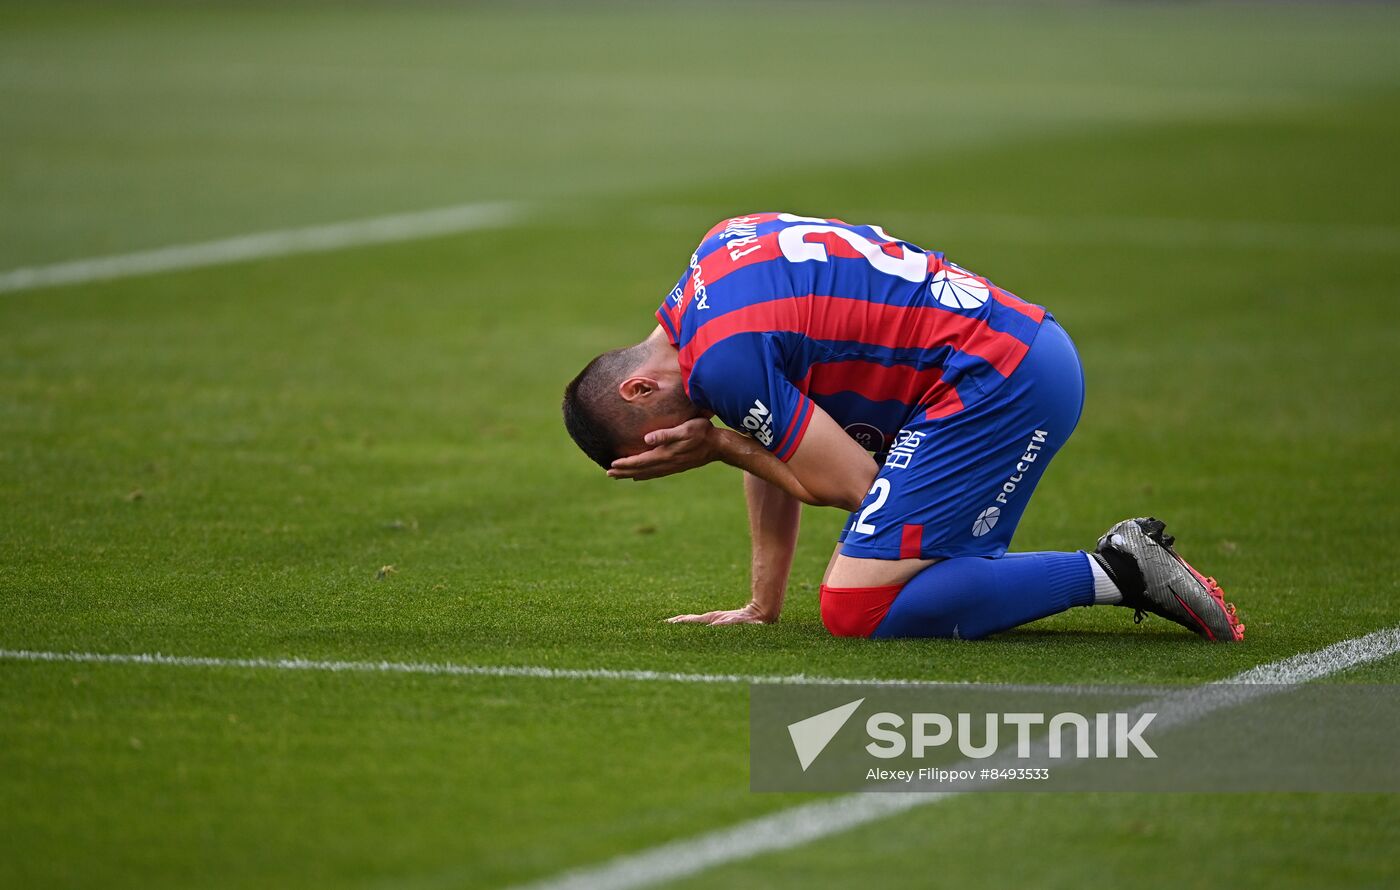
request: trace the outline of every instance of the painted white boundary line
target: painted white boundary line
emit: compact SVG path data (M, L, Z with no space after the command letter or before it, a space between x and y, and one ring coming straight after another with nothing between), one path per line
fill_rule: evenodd
M710 868L772 852L793 848L906 811L952 798L957 792L937 793L858 793L803 805L587 867L569 871L519 888L523 890L615 890L644 887L697 874ZM864 680L788 675L773 676L678 673L652 671L386 662L317 661L302 659L219 658L152 654L114 654L0 649L0 660L13 661L342 672L730 684L769 683L854 685L863 683L935 687L967 684L912 680ZM1184 689L1148 705L1165 710L1158 722L1179 726L1256 697L1250 686L1262 687L1257 694L1268 694L1270 686L1305 683L1400 652L1400 627L1393 627L1250 669L1222 681ZM1013 688L1085 692L1095 687L1026 686Z
M380 673L452 676L657 682L709 684L862 685L936 688L966 686L967 682L908 679L846 678L821 677L801 674L777 675L713 674L595 668L568 669L537 666L503 666L442 663L335 661L301 659L233 658L164 655L159 653L137 654L43 651L0 649L0 661L16 661L250 669L347 673ZM1007 685L999 687L1011 691L1053 691L1057 693L1092 693L1099 688L1090 686Z
M715 867L767 853L790 849L903 812L953 798L957 792L909 793L872 793L853 794L799 806L683 840L675 841L589 867L572 870L517 889L526 890L626 890L684 878ZM1303 683L1400 652L1400 627L1394 627L1251 669L1226 680L1192 688L1149 705L1169 710L1159 722L1180 726L1253 697L1248 686ZM1268 694L1268 688L1260 688L1257 694Z
M277 230L203 242L0 271L0 294L48 287L86 283L267 258L418 239L510 225L520 220L525 210L519 202L492 202L459 205L301 228ZM1300 247L1384 252L1400 249L1400 228L1372 225L1117 217L1056 218L1002 215L924 213L899 211L849 213L903 224L915 219L922 224L978 230L1025 240L1078 243L1088 241L1174 247L1218 246L1279 248ZM729 211L680 206L656 207L651 214L670 218L685 215L711 220Z
M468 204L294 229L277 230L217 240L11 270L0 273L0 293L55 286L85 283L303 253L331 251L356 246L397 242L510 225L523 216L522 204L510 202Z

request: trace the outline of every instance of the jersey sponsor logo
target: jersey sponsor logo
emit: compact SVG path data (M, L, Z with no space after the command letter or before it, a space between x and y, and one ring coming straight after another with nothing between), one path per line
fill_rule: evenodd
M879 429L869 424L857 422L847 425L844 429L863 449L874 452L882 449L884 445L884 435Z
M931 293L940 304L946 307L956 309L975 309L984 305L990 297L990 290L987 284L966 270L945 261L944 266L932 278L929 285Z
M925 431L909 430L902 430L897 434L895 442L885 460L884 466L895 469L903 469L908 467L919 444L926 435Z
M754 436L765 447L771 446L774 437L771 411L759 400L755 398L754 405L742 421L742 426Z
M688 265L692 271L692 278L694 298L694 303L697 309L704 310L708 309L707 290L697 253L692 254Z
M994 498L998 503L1007 504L1009 499L1014 493L1033 463L1038 459L1038 455L1047 441L1048 431L1036 430L1027 445L1026 450L1016 464L1015 470L1002 485L1002 491Z
M981 512L973 523L972 532L974 537L982 537L993 529L999 519L1000 515L1000 508L993 506L985 509Z

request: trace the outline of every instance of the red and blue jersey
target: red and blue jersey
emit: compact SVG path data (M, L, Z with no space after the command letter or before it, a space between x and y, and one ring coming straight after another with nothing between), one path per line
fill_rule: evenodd
M778 213L756 213L722 221L707 233L678 283L659 308L656 316L677 350L687 393L698 407L711 411L733 429L747 432L784 461L795 453L818 404L869 451L885 450L908 419L921 415L931 419L953 415L993 392L1020 364L1046 315L1044 308L1028 303L944 258L888 235L882 228Z

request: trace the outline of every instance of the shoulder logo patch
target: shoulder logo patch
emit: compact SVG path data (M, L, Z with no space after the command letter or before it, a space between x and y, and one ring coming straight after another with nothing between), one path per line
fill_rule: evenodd
M931 278L929 286L931 293L940 304L949 308L960 309L975 309L985 304L990 297L990 290L986 283L964 270L946 265Z

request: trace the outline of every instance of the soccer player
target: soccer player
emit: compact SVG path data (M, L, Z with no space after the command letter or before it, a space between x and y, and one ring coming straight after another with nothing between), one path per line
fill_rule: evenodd
M1160 520L1128 519L1111 527L1092 551L1006 553L1033 490L1079 420L1084 394L1082 367L1070 338L1049 313L944 258L893 237L879 227L780 213L756 213L723 221L709 231L656 315L659 325L642 343L598 355L567 387L563 404L565 426L581 449L615 478L651 479L718 461L743 469L752 545L752 594L743 608L676 616L670 621L721 624L775 622L781 611L798 532L800 502L851 512L820 587L821 616L830 633L842 636L979 638L1079 606L1110 604L1163 616L1213 641L1242 640L1244 628L1218 586L1178 556Z

